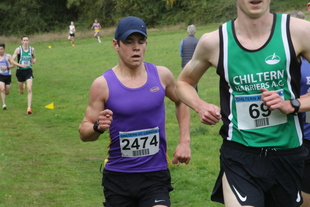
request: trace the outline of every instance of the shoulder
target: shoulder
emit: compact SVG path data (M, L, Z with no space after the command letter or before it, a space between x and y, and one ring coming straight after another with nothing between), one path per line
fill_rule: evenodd
M309 30L310 26L310 22L306 20L301 19L292 17L290 17L290 23L289 28L290 26L290 32L293 34L307 32Z
M106 99L106 97L103 97L105 93L106 95L108 91L108 85L106 80L104 76L102 75L100 76L94 80L91 86L90 90L90 94L91 96L101 98Z
M309 54L310 50L309 38L303 38L306 37L310 37L310 21L300 19L292 17L290 19L290 30L291 36L296 54L297 55L298 55L305 52Z
M213 64L213 65L217 63L217 61L219 53L220 41L219 34L219 30L215 30L215 31L209 33L205 33L199 40L197 44L195 54L196 54L195 57L197 57L201 60L204 59Z
M171 72L167 67L163 66L156 66L158 73L161 74L167 75L171 73Z
M5 52L7 59L11 59L12 57L10 54L6 53Z
M201 71L206 70L212 65L215 67L217 67L219 59L220 49L220 44L219 29L216 30L212 32L203 34L196 45L194 53L192 59L190 60L191 64L191 67L185 67L185 69L188 68L192 68L187 70L194 70L194 68L201 70Z
M93 81L92 86L98 87L102 87L107 84L107 82L104 76L102 75L98 77Z
M201 45L203 45L205 47L211 47L218 46L219 42L219 30L215 30L215 31L208 33L203 34L201 38L199 40Z
M14 54L20 54L21 49L20 46L16 48L14 52Z
M173 83L174 85L174 77L172 73L167 67L163 66L156 66L160 80L165 87Z

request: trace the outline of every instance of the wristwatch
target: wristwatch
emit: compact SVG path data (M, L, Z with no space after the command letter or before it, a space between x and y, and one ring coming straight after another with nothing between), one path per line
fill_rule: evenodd
M290 102L293 108L294 108L294 112L291 114L297 115L297 111L298 112L300 107L300 103L299 100L295 99L291 99Z
M94 131L99 133L102 134L105 132L98 129L99 124L99 120L98 120L94 123L93 128Z

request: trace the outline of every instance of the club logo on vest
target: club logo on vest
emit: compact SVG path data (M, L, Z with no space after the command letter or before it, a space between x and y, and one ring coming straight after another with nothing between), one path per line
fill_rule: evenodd
M281 59L278 55L277 56L275 52L273 55L268 56L265 60L266 63L270 65L274 65L280 62L281 60Z
M151 92L155 92L159 91L159 87L155 86L151 88L150 91Z

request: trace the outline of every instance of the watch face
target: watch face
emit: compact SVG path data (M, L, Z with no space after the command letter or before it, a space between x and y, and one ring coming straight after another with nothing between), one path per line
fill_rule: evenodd
M292 106L297 107L301 106L300 105L300 102L296 99L292 99L291 102Z

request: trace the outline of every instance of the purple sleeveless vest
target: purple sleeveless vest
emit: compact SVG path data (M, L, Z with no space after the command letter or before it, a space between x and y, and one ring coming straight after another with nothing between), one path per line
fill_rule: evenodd
M301 88L300 95L303 95L310 92L310 65L308 61L304 59L302 59L301 70ZM306 121L306 113L304 112L303 111L302 115L304 123L304 139L310 140L310 123ZM308 113L307 114L308 117L310 114Z
M9 64L7 60L7 54L5 53L3 57L3 59L4 60L0 61L0 68L4 66L7 67L9 67ZM4 75L7 76L11 75L11 69L3 70L0 69L0 75Z
M105 105L106 109L109 109L113 111L113 120L110 129L110 142L107 162L104 169L119 172L133 173L150 172L168 169L167 154L166 156L167 147L165 131L165 104L164 106L165 90L160 81L156 66L150 63L144 63L148 76L147 82L142 86L138 88L128 88L122 84L111 69L107 71L103 74L108 84L109 92L109 96ZM138 130L150 129L158 127L159 133L159 143L152 141L151 146L155 144L159 146L158 152L152 155L147 155L149 149L143 149L144 142L140 140L139 144L133 140L130 144L128 140L124 140L125 146L121 145L120 132L130 132ZM130 157L126 156L120 151L131 147L133 154L143 155L142 156Z

